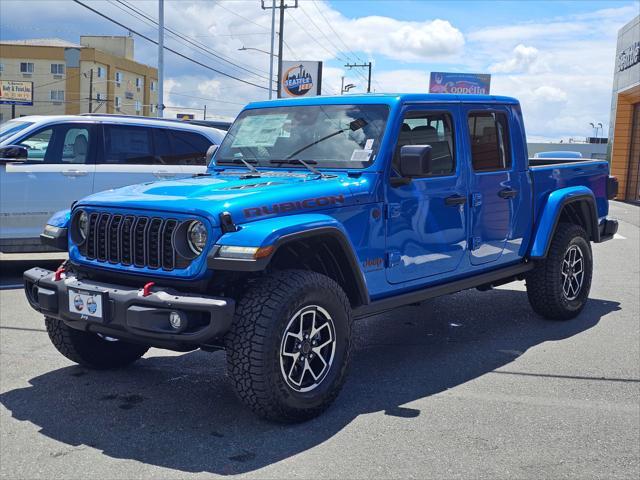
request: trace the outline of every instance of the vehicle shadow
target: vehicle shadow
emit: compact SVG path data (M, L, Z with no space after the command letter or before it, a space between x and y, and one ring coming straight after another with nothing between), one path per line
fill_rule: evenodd
M602 317L620 308L617 302L592 299L579 317L568 322L551 322L540 319L530 309L524 291L496 290L486 293L467 291L357 322L355 327L356 347L351 370L343 391L333 406L319 418L300 425L281 425L259 420L236 400L224 374L224 353L193 352L177 356L159 356L143 359L128 369L108 372L89 371L79 366L65 367L31 379L29 387L12 390L0 395L0 401L16 419L30 422L39 427L41 434L72 446L89 445L114 458L128 459L187 472L209 472L219 474L234 474L248 472L285 459L325 442L361 414L380 411L409 419L430 414L403 405L457 386L507 365L528 349L544 342L566 339L594 327Z

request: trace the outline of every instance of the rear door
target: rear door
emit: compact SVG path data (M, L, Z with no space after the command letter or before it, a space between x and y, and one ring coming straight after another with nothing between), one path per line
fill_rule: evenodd
M57 211L69 208L73 202L91 194L93 185L95 165L93 161L96 151L96 125L81 123L68 123L43 127L13 143L28 147L28 158L26 162L5 164L0 192L0 213L2 238L37 238L51 215Z
M492 263L500 263L516 260L522 239L521 225L517 222L519 207L523 201L528 201L529 190L522 183L526 173L518 169L514 159L512 133L509 127L512 120L512 111L508 105L488 105L484 107L474 105L463 107L466 112L470 158L467 160L471 166L469 186L470 192L470 259L471 265L482 265ZM508 246L509 255L502 256Z

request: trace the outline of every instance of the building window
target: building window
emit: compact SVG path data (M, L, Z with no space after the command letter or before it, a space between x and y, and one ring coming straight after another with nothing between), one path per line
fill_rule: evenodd
M152 104L150 106L150 113L155 113L156 111L156 105Z
M21 73L30 74L34 72L34 64L30 62L21 62L20 65L20 71Z
M116 86L120 86L123 81L124 77L123 73L121 72L116 72L115 75Z
M136 79L136 86L137 88L141 88L142 87L144 83L142 78L138 77Z
M150 86L150 90L152 91L156 91L156 83L155 81L151 81Z
M50 100L56 102L63 102L64 100L64 90L51 90L50 93Z
M135 103L135 111L138 113L140 113L141 109L141 102L138 100L136 100Z
M105 75L105 71L103 67L97 67L97 77L100 78L104 77Z
M63 75L65 72L65 65L63 64L51 64L51 74L58 75Z
M99 101L106 99L102 96L102 94L98 92L97 94L96 92L96 100Z
M120 109L121 105L121 97L116 96L114 100L115 106L116 109Z
M0 63L0 72L1 74L4 70L4 64L2 63Z

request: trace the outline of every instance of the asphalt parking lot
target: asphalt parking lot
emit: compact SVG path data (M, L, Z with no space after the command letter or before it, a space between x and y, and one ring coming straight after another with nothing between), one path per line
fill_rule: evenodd
M591 300L579 318L558 324L540 319L530 310L522 282L488 292L466 291L356 323L357 348L347 384L333 407L323 416L305 424L286 427L258 420L236 401L224 374L224 353L196 352L181 354L154 349L132 367L121 371L94 372L72 364L54 350L45 333L41 316L29 308L19 287L20 271L37 264L54 268L56 261L1 260L0 289L0 473L3 478L203 478L238 475L255 478L567 478L639 478L640 469L640 207L612 201L611 214L620 220L619 235L612 241L594 246L595 268Z

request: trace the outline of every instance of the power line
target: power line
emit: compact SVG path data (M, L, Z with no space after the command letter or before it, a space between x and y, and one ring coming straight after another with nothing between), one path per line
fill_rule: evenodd
M237 77L228 73L221 71L181 53L169 47L164 46L164 49L193 63L224 76L235 80L267 91L269 88ZM105 19L156 45L159 43L157 41L117 21L87 5L78 0L72 0L76 3Z
M349 61L349 57L336 46L322 29L318 26L310 15L306 11L306 10L301 8L302 13L307 17L310 22L326 40L336 51L335 55L340 61L344 60ZM345 55L343 60L337 55Z
M261 75L258 70L247 68L241 64L233 62L224 56L213 50L202 43L188 36L166 26L165 25L164 30L170 33L174 36L193 46L209 55L225 62L239 69L261 78L269 80L268 76ZM155 19L144 12L125 1L121 0L114 0L117 2L138 15L152 22L152 26L157 27L158 23ZM122 10L123 9L111 1L112 4ZM126 11L130 16L132 14Z
M316 9L324 20L331 30L342 44L345 47L346 51L352 53L353 57L364 64L364 60L361 59L359 55L357 55L354 51L349 48L342 38L334 28L327 18L324 13L320 8L317 1L313 0L313 3Z

